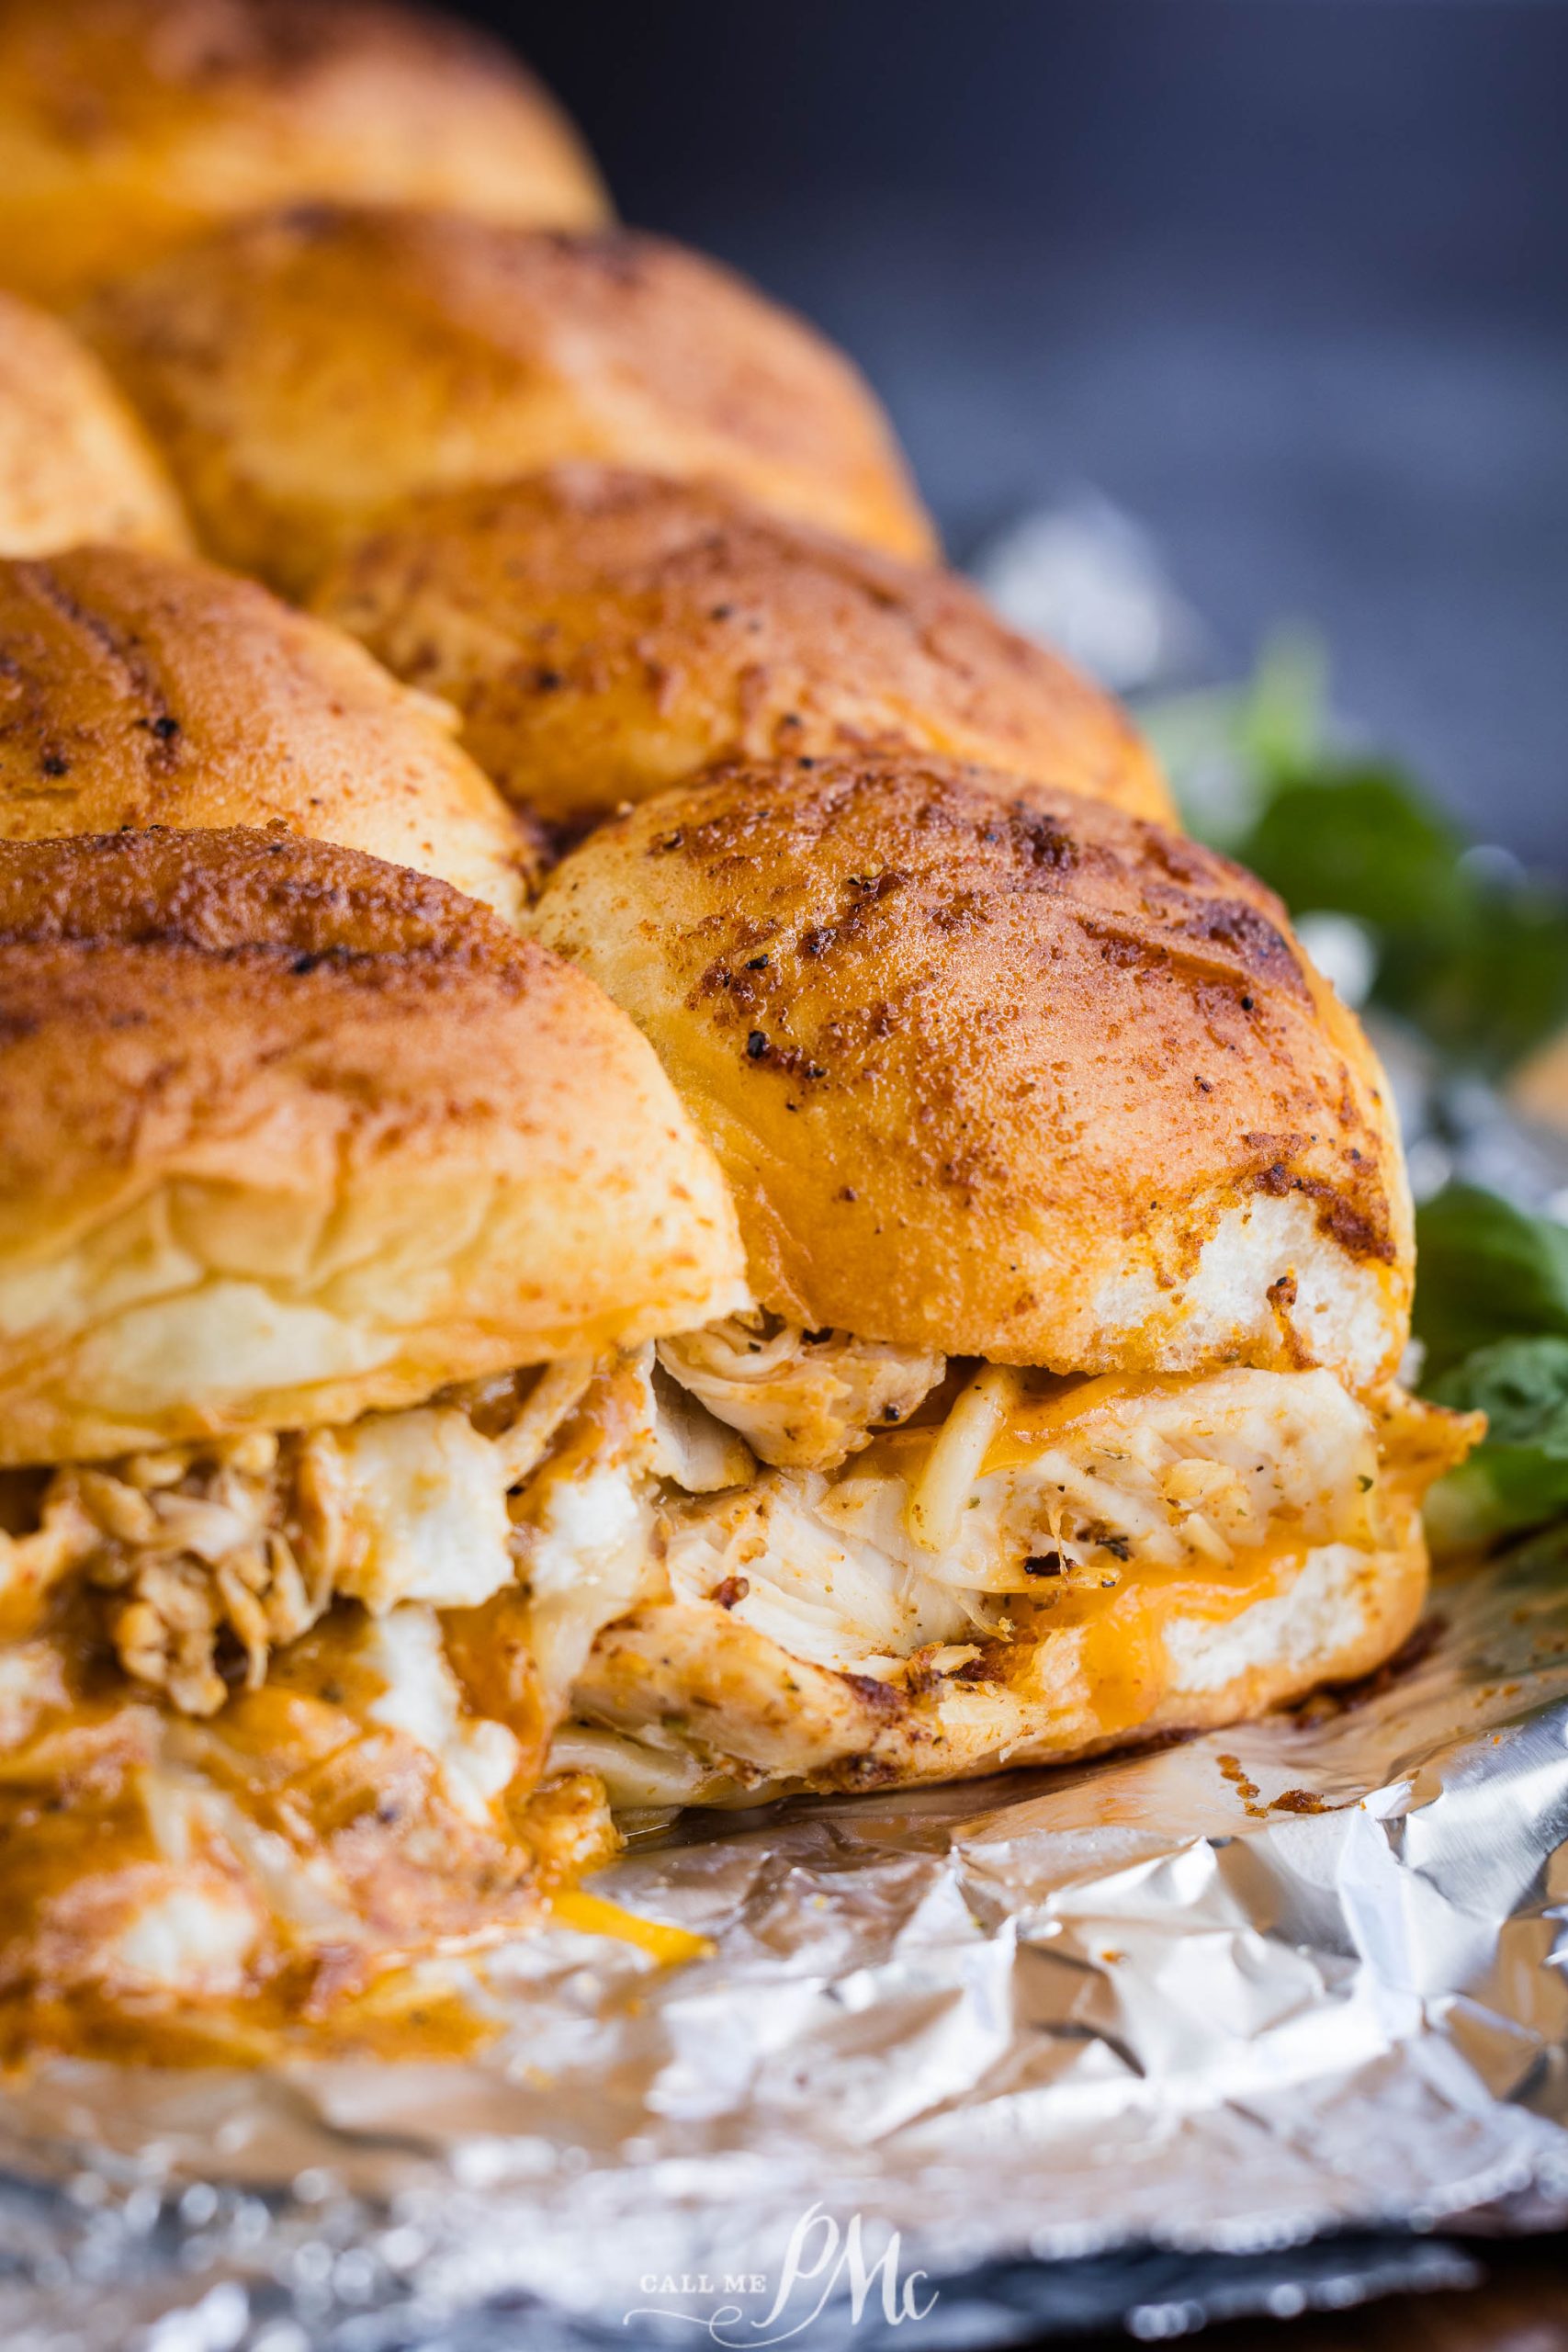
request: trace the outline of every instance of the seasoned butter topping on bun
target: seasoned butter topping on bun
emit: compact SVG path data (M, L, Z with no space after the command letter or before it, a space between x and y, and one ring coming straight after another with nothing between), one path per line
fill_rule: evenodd
M579 832L625 801L640 801L724 757L931 752L972 759L1164 820L1173 809L1156 763L1116 704L1057 657L1008 629L973 589L954 575L835 539L725 488L578 462L513 482L412 499L346 556L318 590L316 608L362 639L395 673L451 700L463 715L463 742L507 795L560 831Z
M44 560L0 562L0 838L21 840L164 825L192 829L283 822L291 830L436 875L510 917L517 913L536 859L533 842L452 737L446 707L405 689L340 633L288 608L257 585L194 561L123 548L86 548Z
M58 320L9 295L0 294L0 556L43 554L93 539L177 552L188 545L188 532L175 497L152 444L94 354Z
M516 61L468 27L389 0L9 0L0 14L0 278L50 302L68 302L105 276L151 259L219 220L290 199L337 198L444 205L502 220L583 227L604 218L604 196L579 140L553 101Z
M649 801L592 836L555 870L536 911L537 936L592 972L649 1036L736 1188L757 1300L791 1324L1075 1374L1327 1365L1360 1389L1391 1377L1404 1344L1412 1280L1409 1206L1384 1080L1359 1026L1304 957L1274 896L1216 854L1076 796L1022 791L1011 779L943 762L908 759L732 765Z
M618 230L574 234L521 229L439 211L310 206L240 220L107 288L84 314L90 333L159 439L210 551L296 594L402 496L508 478L566 458L593 458L725 481L779 511L905 556L929 553L932 536L880 410L852 366L811 329L717 264L656 237Z
M0 1464L84 1458L250 1429L311 1426L423 1400L445 1383L637 1340L723 1313L735 1303L740 1260L722 1179L645 1043L589 980L439 882L276 829L0 845Z

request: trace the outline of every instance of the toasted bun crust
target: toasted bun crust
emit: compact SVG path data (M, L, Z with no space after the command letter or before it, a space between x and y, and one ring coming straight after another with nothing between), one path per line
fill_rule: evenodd
M954 576L858 548L768 513L727 488L579 463L494 488L484 486L411 501L344 560L318 591L316 607L360 637L396 673L448 697L463 712L465 743L505 792L556 826L582 828L625 801L638 801L722 758L923 751L976 760L1163 820L1174 813L1156 764L1116 705L1059 659L1008 629L971 588Z
M105 290L85 313L90 331L159 437L212 552L296 593L402 495L524 474L564 458L602 458L728 481L771 505L902 554L926 554L931 537L879 411L853 368L812 331L714 263L660 240L619 230L577 235L510 228L452 214L313 207L237 222Z
M734 1295L739 1252L721 1178L642 1040L588 981L438 881L276 832L148 833L0 847L0 1463L88 1458L218 1431L321 1423L421 1400L447 1381L699 1323Z
M1009 1768L1065 1762L1170 1732L1202 1730L1253 1719L1327 1682L1349 1681L1377 1668L1413 1630L1427 1587L1427 1559L1416 1510L1385 1549L1371 1553L1340 1544L1308 1552L1278 1590L1219 1626L1203 1615L1169 1622L1150 1640L1135 1586L1100 1623L1014 1640L998 1679L972 1683L955 1678L914 1696L792 1657L715 1604L651 1604L603 1631L574 1695L580 1714L633 1738L655 1724L666 1763L671 1721L703 1769L700 1780L680 1792L684 1803L752 1803L794 1790L845 1791L973 1777ZM615 1801L626 1801L609 1755L595 1757Z
M438 708L397 684L351 640L282 605L259 586L191 560L99 547L39 560L0 562L0 837L17 841L159 825L195 829L284 821L293 831L362 850L439 876L514 918L535 855L513 815L452 738Z
M536 910L537 935L592 971L649 1035L736 1187L757 1296L791 1320L906 1345L1084 1373L1325 1363L1359 1387L1393 1373L1406 1334L1411 1279L1410 1207L1383 1079L1358 1025L1302 956L1273 895L1223 858L1169 833L1066 793L1048 797L979 769L914 761L729 767L645 804L590 838L556 870Z
M0 555L47 553L90 538L175 551L189 545L188 531L158 457L96 356L60 322L7 294L0 293Z
M0 276L51 303L73 300L100 278L150 259L219 220L282 201L315 198L429 203L522 222L587 226L604 217L605 198L580 141L554 102L512 56L467 28L388 0L6 0L0 27Z

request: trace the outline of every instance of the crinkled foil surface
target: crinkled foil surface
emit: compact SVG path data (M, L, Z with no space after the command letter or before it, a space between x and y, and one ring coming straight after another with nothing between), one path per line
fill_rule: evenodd
M1129 2303L1167 2256L1224 2254L1232 2281L1262 2261L1272 2309L1378 2284L1365 2256L1337 2289L1325 2233L1381 2233L1390 2278L1444 2277L1443 2226L1547 2227L1568 2219L1568 1538L1554 1535L1437 1589L1422 1653L1335 1704L1077 1770L705 1821L682 1841L631 1856L598 1884L630 1907L711 1936L714 1957L660 1973L629 1948L555 1930L503 1956L490 1973L507 2031L479 2057L452 2067L344 2064L272 2075L127 2075L62 2066L11 2093L0 2119L0 2339L11 2352L144 2344L156 2352L653 2343L998 2343L1061 2317L1049 2283L1103 2268ZM1170 2332L1225 2304L1149 2292L1130 2316L1145 2335Z

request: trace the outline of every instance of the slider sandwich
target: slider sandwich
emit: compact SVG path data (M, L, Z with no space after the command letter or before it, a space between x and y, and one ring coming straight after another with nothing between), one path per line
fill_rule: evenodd
M61 322L10 295L0 293L0 556L45 554L92 538L177 553L188 546L190 537L172 487L142 428L93 353Z
M580 140L553 100L513 57L465 24L390 0L6 0L0 10L0 281L63 306L107 276L173 249L214 221L283 201L326 198L440 205L502 220L581 228L604 218L607 200Z
M0 844L0 1816L7 1860L0 1951L0 2052L98 2049L142 2056L260 2051L269 2031L360 2009L398 1968L486 1943L539 1917L554 1889L615 1846L598 1783L547 1762L549 1741L598 1628L649 1590L657 1495L685 1455L678 1429L660 1452L650 1405L654 1342L723 1316L743 1300L739 1247L723 1181L643 1039L586 978L438 882L316 842L237 830Z
M417 492L504 480L571 458L635 465L676 478L712 477L783 513L904 556L928 555L934 539L886 421L856 369L821 336L717 264L657 237L623 230L538 231L431 209L310 204L224 222L167 256L107 281L83 309L80 322L159 442L209 553L297 596L397 501Z
M658 1527L660 1593L600 1633L556 1758L598 1769L624 1802L724 1802L778 1789L856 1789L1060 1759L1164 1731L1224 1724L1378 1665L1410 1632L1425 1592L1422 1492L1471 1442L1475 1423L1416 1403L1397 1384L1413 1288L1410 1205L1385 1081L1357 1023L1310 966L1270 893L1213 853L1090 801L936 760L737 764L649 800L589 838L553 872L534 915L537 936L597 978L649 1036L732 1182L749 1259L750 1303L657 1350L671 1413L684 1416L694 1470L663 1487Z
M0 839L25 840L161 825L187 830L275 824L434 875L514 919L536 865L536 843L452 737L446 707L399 684L350 639L282 604L258 585L190 560L125 548L83 547L46 559L0 562Z
M927 752L976 760L1159 819L1173 815L1158 766L1117 704L1055 655L1008 628L968 583L947 572L833 537L725 487L578 461L505 483L423 494L393 510L318 586L314 608L356 636L398 675L445 698L461 713L463 743L506 795L561 835L581 833L624 801L640 801L723 759Z

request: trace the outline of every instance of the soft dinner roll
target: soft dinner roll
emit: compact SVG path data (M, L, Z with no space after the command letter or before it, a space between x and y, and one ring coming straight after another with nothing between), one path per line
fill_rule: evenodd
M484 1946L525 1927L618 1843L596 1778L550 1763L549 1747L598 1628L657 1590L651 1340L744 1303L739 1240L721 1177L643 1040L590 981L438 881L277 830L143 832L0 846L0 1803L7 1895L0 1928L0 2056L258 2057L325 2035L440 2054L475 2031L410 1964Z
M174 552L188 546L188 532L152 446L95 356L56 319L0 292L0 556L47 553L87 540L116 541Z
M238 830L195 836L164 831L0 846L0 1464L78 1459L254 1429L317 1425L421 1400L446 1382L626 1343L699 1321L736 1286L732 1214L716 1173L645 1043L588 981L439 882L328 845Z
M977 760L1155 818L1171 818L1171 802L1156 763L1115 704L1056 657L1009 630L962 580L826 537L721 487L574 463L504 485L435 493L410 502L347 555L318 590L317 608L358 636L398 674L445 695L463 713L463 741L507 795L558 829L580 831L623 801L639 801L721 758L892 752L933 752Z
M386 0L7 0L0 9L0 279L53 303L73 300L101 277L150 259L219 220L289 199L337 198L441 205L513 221L583 226L604 218L605 198L579 140L554 103L513 59L469 28Z
M592 972L650 1036L737 1188L757 1299L793 1323L850 1329L864 1338L1078 1374L1327 1363L1359 1387L1393 1373L1403 1347L1411 1288L1409 1206L1384 1081L1359 1028L1292 942L1279 901L1215 854L1070 795L1021 797L1010 780L948 763L911 760L734 765L649 802L592 837L557 870L536 911L537 935Z
M47 560L0 562L0 838L23 840L157 825L201 829L280 820L295 831L437 875L511 917L518 912L535 854L514 818L451 737L443 707L397 684L359 647L323 624L294 612L255 584L194 561L122 549L92 547Z
M677 476L713 475L779 510L907 556L928 553L932 537L880 412L853 368L811 330L713 262L659 240L620 230L582 234L529 232L449 214L308 206L232 224L105 289L85 314L91 333L160 440L211 551L295 593L402 495L513 477L566 458L613 459Z
M1379 1663L1410 1629L1426 1583L1419 1498L1477 1426L1405 1399L1392 1382L1408 1329L1412 1241L1404 1176L1381 1073L1356 1024L1303 958L1276 899L1224 860L1102 805L949 763L912 758L728 766L645 803L570 854L544 888L538 933L599 977L652 1039L736 1187L755 1295L748 1310L659 1343L665 1412L682 1419L688 1450L662 1499L664 1589L603 1627L578 1680L556 1760L599 1770L625 1802L736 1802L770 1791L939 1779L1086 1753L1131 1736L1225 1722Z

